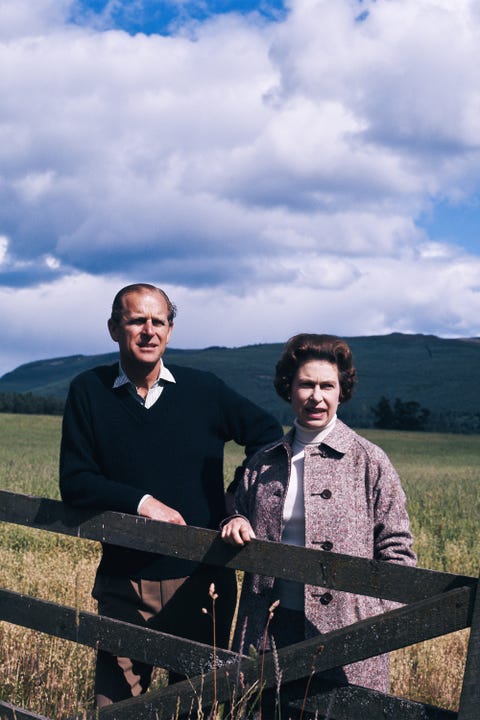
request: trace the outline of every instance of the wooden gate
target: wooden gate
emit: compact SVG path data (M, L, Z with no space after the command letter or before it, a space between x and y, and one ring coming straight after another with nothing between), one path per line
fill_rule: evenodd
M195 708L200 695L204 716L215 703L231 701L234 687L237 699L241 688L261 683L263 703L262 719L267 720L276 717L279 681L282 719L321 718L340 720L480 720L480 597L477 578L402 566L332 553L255 540L240 549L225 544L215 531L156 522L148 519L119 513L76 510L57 501L0 491L0 520L62 534L207 563L400 602L405 606L254 659L154 631L6 590L0 590L0 620L93 647L99 647L184 674L189 679L107 707L94 714L103 720L167 720L184 716L197 717ZM315 678L312 673L351 663L462 629L471 627L459 713L353 686L331 687ZM1 720L42 720L40 716L2 701L0 705Z

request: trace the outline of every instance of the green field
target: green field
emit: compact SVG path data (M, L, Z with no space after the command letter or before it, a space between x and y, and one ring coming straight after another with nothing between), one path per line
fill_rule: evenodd
M369 430L360 432L386 450L400 474L407 496L419 565L427 568L478 576L480 552L480 499L479 480L480 436L389 432ZM86 648L35 633L0 622L0 698L52 718L80 715L88 710L92 697L93 652ZM98 546L93 543L3 524L0 528L1 567L1 587L87 610L94 611L90 590L98 557ZM58 498L58 455L61 421L59 417L0 414L0 489L54 498ZM456 710L461 684L465 649L468 633L462 632L393 653L392 672L392 693ZM231 478L233 469L241 457L241 450L232 444L227 447L226 468L226 484Z

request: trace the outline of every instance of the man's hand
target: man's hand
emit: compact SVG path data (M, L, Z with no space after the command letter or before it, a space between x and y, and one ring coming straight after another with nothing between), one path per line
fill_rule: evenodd
M185 520L179 512L158 500L152 497L149 497L142 503L139 511L139 515L160 521L181 525L186 525Z
M256 537L252 527L247 519L242 517L236 517L231 520L225 525L222 527L221 536L224 541L230 544L243 546L243 545Z

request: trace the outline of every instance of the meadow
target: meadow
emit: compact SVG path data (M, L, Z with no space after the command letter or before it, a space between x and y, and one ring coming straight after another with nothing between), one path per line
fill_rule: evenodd
M479 571L480 539L478 524L480 517L480 498L478 462L480 455L480 436L362 430L361 433L384 448L399 471L406 493L420 567L477 576ZM84 715L91 708L94 656L93 650L0 622L0 698L53 719ZM0 528L0 585L5 588L93 612L95 608L90 593L100 547L95 543L3 524ZM0 414L0 489L58 499L58 454L61 426L60 417ZM458 704L469 631L462 631L442 638L410 647L392 654L391 693L455 710ZM243 453L232 444L227 447L225 474L227 484ZM157 682L163 681L159 672Z

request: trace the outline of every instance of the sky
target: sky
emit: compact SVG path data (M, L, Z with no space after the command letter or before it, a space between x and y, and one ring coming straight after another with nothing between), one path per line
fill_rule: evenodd
M114 351L105 325L116 290L134 281L162 286L179 307L171 347L192 348L282 342L297 332L326 332L348 337L396 332L433 334L442 337L480 337L480 2L474 0L39 0L0 0L0 376L23 363L48 358Z

